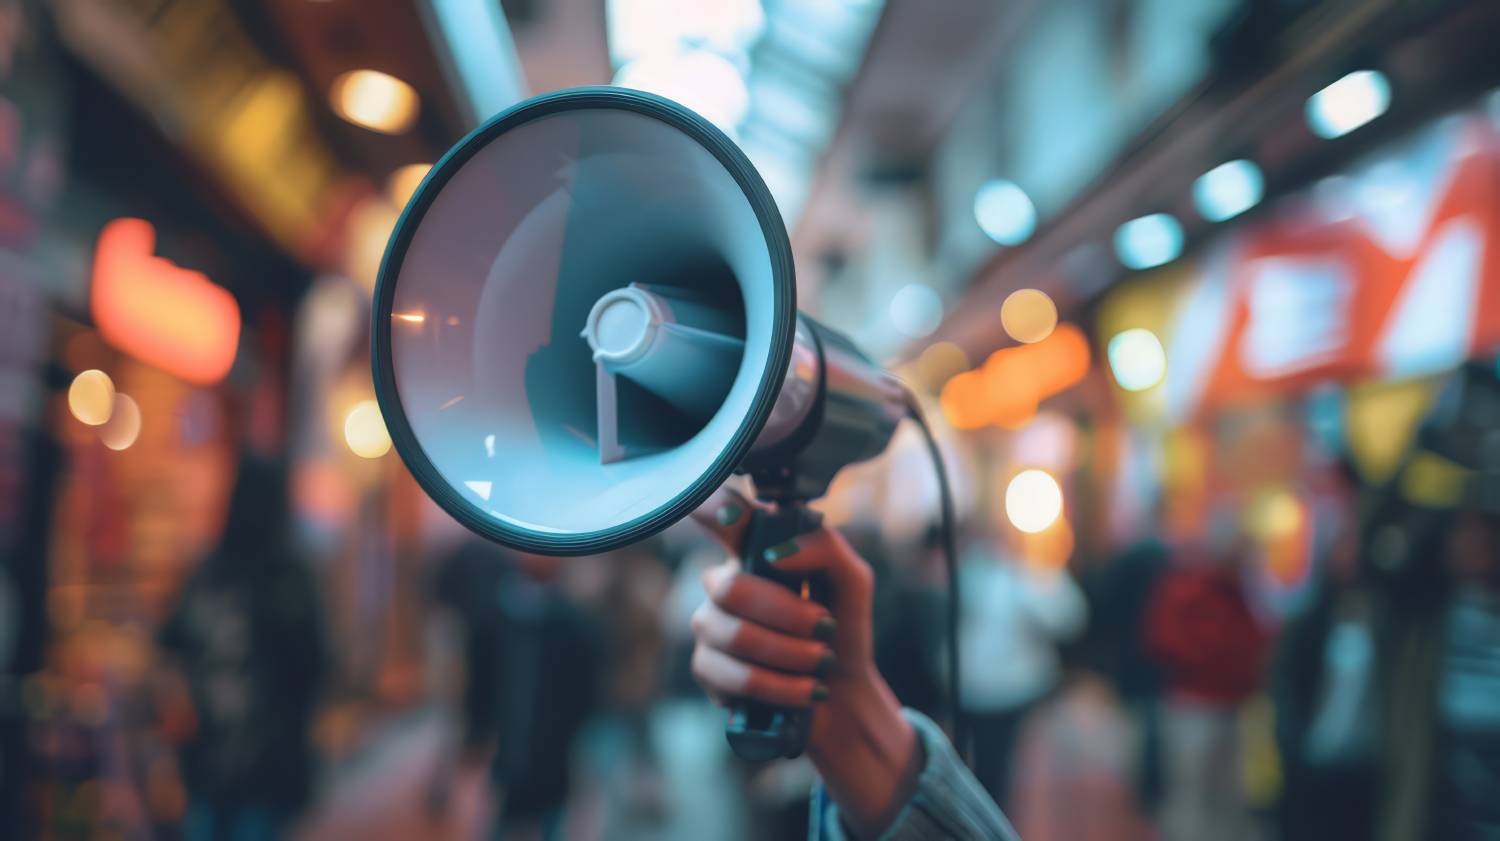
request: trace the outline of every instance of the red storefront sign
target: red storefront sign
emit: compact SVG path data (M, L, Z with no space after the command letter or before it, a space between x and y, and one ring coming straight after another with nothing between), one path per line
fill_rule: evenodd
M1275 217L1235 234L1208 258L1169 335L1169 408L1179 418L1209 406L1248 401L1326 381L1369 377L1400 378L1439 372L1500 347L1500 175L1500 130L1479 118L1453 118L1432 126L1395 153L1369 162L1346 176L1334 176L1306 194L1291 198Z

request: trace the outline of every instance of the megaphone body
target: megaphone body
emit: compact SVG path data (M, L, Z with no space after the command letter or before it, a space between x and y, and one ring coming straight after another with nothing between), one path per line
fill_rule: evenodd
M840 334L797 312L790 243L770 193L739 149L701 117L658 96L615 88L583 88L537 97L501 114L465 138L434 166L405 209L388 245L375 292L372 350L376 394L396 449L424 491L470 530L515 549L546 554L593 554L645 538L693 511L734 471L752 475L758 495L774 504L751 524L743 554L747 568L815 598L818 583L788 580L765 568L761 551L818 525L805 503L824 494L838 469L881 452L909 406L905 389ZM741 705L731 713L729 738L737 753L755 760L800 753L805 736L805 713Z

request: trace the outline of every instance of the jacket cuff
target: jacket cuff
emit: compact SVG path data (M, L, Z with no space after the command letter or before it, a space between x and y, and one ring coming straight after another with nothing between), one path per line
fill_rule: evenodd
M910 798L878 841L935 841L950 839L961 841L1019 841L1018 837L997 806L959 758L942 730L929 718L911 709L904 709L903 714L916 731L925 754L924 765ZM841 819L839 810L820 783L814 789L810 812L810 841L852 841L853 837Z

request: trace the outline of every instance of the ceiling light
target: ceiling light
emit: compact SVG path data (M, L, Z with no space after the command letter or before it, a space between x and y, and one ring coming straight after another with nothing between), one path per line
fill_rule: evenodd
M1385 113L1390 106L1391 94L1389 79L1379 71L1366 69L1352 72L1327 86L1309 98L1306 104L1306 118L1312 131L1323 139L1333 139L1346 134L1368 123Z
M1193 185L1193 200L1200 214L1207 220L1213 222L1222 222L1239 215L1259 203L1264 194L1264 180L1260 167L1248 160L1240 159L1223 163L1200 176Z
M335 79L330 91L330 101L334 111L345 120L369 129L386 134L399 134L409 129L415 120L419 105L419 96L409 84L391 75L371 69L360 69L344 73Z
M1155 213L1126 222L1117 229L1114 240L1117 256L1126 267L1138 270L1162 265L1176 259L1182 252L1184 237L1181 225L1171 214Z

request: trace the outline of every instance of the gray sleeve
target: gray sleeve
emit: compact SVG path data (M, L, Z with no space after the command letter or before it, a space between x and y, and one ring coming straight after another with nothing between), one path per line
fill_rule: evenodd
M960 841L1019 841L1019 837L994 802L959 758L945 735L935 723L920 713L907 709L903 713L915 729L925 752L925 763L911 798L878 841L937 841L942 838ZM852 841L841 820L838 808L820 784L814 790L810 813L810 841Z

